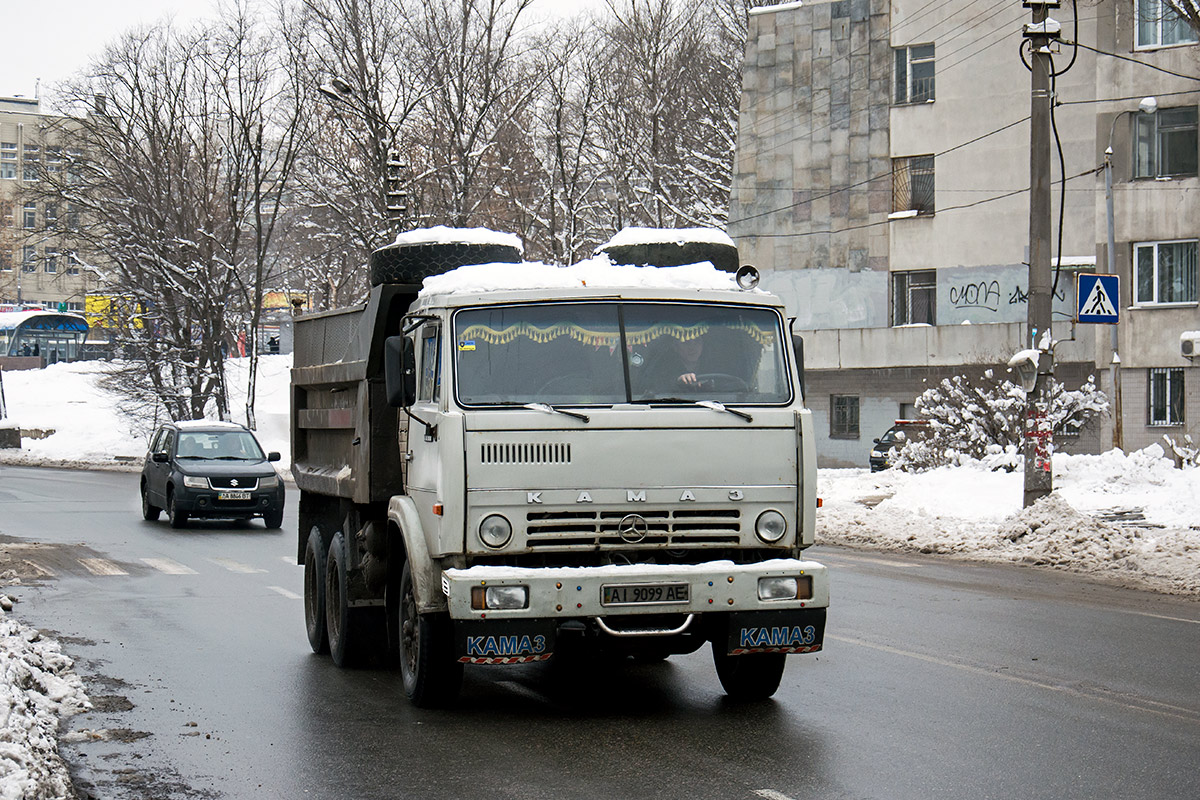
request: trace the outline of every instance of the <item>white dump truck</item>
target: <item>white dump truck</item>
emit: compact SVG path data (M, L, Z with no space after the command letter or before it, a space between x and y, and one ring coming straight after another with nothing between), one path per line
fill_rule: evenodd
M736 249L725 233L695 230L623 231L591 259L569 267L524 263L519 238L487 231L436 228L404 234L371 256L372 291L365 305L297 318L292 386L293 475L300 490L297 561L304 566L304 606L310 645L343 666L365 660L399 667L407 695L419 706L445 705L457 696L465 665L534 663L568 650L657 659L711 645L719 681L733 698L756 699L776 692L788 654L816 652L822 645L829 593L826 569L800 556L814 538L816 469L811 415L802 402L802 365L779 299L758 289L752 268L738 268Z

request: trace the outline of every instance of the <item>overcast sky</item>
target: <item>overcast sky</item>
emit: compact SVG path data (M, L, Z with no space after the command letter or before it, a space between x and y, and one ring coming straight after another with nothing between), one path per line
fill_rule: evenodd
M0 96L35 96L39 78L44 87L69 77L84 67L105 45L130 28L143 24L151 24L171 15L178 21L189 21L209 15L216 4L210 0L117 0L113 2L98 2L91 0L4 0L3 26L9 33L0 49ZM544 13L569 14L597 4L597 0L535 0L534 8Z

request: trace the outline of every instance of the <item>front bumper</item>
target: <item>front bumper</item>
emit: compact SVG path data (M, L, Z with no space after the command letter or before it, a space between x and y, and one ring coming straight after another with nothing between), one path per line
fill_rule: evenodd
M600 617L647 614L700 614L714 612L772 611L794 608L820 608L829 606L829 586L826 568L817 562L794 559L774 559L751 564L738 564L728 561L709 562L693 565L642 564L576 568L522 568L483 566L445 570L442 575L442 589L447 598L450 618L458 620ZM610 605L603 604L604 585L675 584L686 583L689 589L687 602ZM526 608L510 610L477 610L471 608L471 589L478 586L525 586L529 592ZM812 596L803 600L761 600L758 596L758 578L776 576L809 576L812 581Z
M194 489L182 487L176 488L176 507L194 517L250 517L283 510L285 494L282 485L273 489L251 491L248 499L224 500L220 498L221 491L207 489Z

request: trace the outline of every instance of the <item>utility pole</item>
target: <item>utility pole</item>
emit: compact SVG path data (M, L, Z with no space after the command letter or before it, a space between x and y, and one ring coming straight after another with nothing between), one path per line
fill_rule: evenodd
M1052 491L1052 428L1049 414L1050 384L1053 373L1051 250L1051 102L1050 84L1052 71L1050 41L1059 39L1060 25L1048 16L1048 9L1060 7L1056 0L1024 0L1023 6L1032 10L1032 22L1025 26L1024 37L1030 41L1031 93L1030 215L1028 318L1029 348L1040 350L1037 380L1033 390L1027 393L1024 437L1024 507L1029 506Z

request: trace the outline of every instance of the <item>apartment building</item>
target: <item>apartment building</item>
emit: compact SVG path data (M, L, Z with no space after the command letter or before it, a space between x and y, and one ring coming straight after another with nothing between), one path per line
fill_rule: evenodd
M86 293L95 287L96 278L80 267L71 244L70 230L77 224L77 208L39 199L34 192L38 181L47 173L56 174L67 168L68 158L55 136L62 119L42 113L38 99L0 97L0 307L28 306L83 312Z
M1030 76L1020 43L1031 12L1017 0L994 2L902 0L810 0L754 10L750 21L729 229L745 261L760 266L766 288L784 297L806 342L808 402L816 418L823 466L865 466L872 441L896 419L913 416L913 400L932 383L954 375L1004 369L1010 355L1032 345L1027 320L1030 159ZM1094 421L1075 437L1055 439L1057 449L1096 453L1118 444L1128 451L1193 433L1200 418L1200 372L1181 351L1181 335L1200 330L1196 272L1200 217L1197 127L1200 51L1195 32L1163 10L1159 0L1101 0L1049 12L1062 26L1062 42L1055 47L1053 180L1055 376L1071 388L1092 376L1122 411ZM1105 152L1112 145L1113 266L1121 281L1120 324L1076 324L1075 275L1109 270Z

